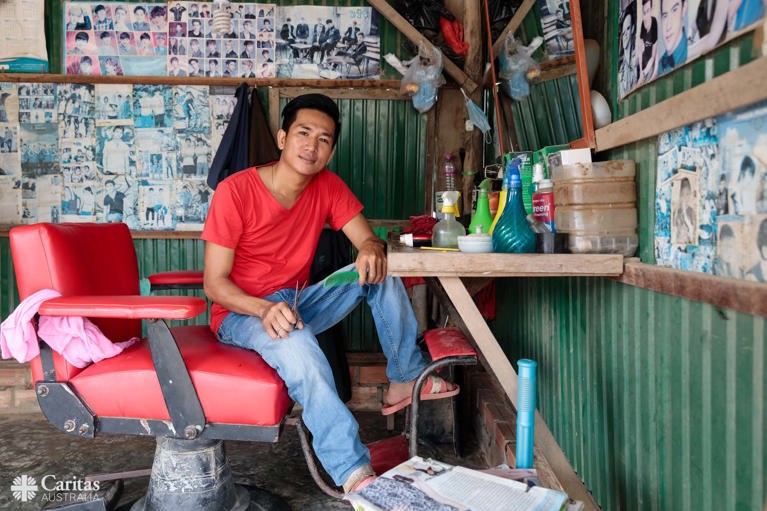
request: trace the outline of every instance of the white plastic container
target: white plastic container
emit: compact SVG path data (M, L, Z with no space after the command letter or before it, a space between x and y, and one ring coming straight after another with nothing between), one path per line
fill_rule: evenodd
M635 173L636 167L634 161L624 160L602 162L582 163L552 167L551 174L554 184L555 222L558 232L568 233L568 247L571 253L613 253L631 257L638 247Z

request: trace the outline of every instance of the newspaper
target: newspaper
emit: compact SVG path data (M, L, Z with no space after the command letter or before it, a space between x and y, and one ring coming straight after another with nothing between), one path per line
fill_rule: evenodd
M416 456L388 471L360 491L349 494L347 498L356 510L373 511L406 511L410 510L459 511L559 511L565 508L568 500L564 493L507 479L467 468L455 466Z

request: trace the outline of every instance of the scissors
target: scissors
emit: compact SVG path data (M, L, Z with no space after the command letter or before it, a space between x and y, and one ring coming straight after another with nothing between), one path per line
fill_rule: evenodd
M297 280L296 287L296 291L294 296L294 300L290 310L295 315L296 319L296 323L292 324L293 328L297 327L298 322L302 322L298 309L298 305L300 297L307 285L307 281L304 282L303 286L299 287L299 283Z

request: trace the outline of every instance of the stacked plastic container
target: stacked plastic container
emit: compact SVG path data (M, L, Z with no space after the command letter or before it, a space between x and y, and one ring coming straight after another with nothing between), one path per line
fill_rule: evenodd
M627 160L614 161L586 163L551 167L551 177L554 183L555 223L557 232L567 232L569 251L573 253L613 253L633 256L638 245L635 172L635 162Z

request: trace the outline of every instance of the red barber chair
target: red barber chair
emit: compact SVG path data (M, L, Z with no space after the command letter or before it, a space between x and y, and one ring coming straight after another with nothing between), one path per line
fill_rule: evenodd
M205 510L288 509L286 502L261 490L235 485L223 447L223 440L277 442L284 423L297 424L304 454L315 482L327 494L341 499L343 493L325 481L299 420L286 418L292 403L282 380L255 352L219 343L208 326L169 327L165 321L190 319L204 312L207 305L201 298L173 296L140 296L138 269L133 241L126 224L78 224L38 224L16 227L10 230L10 243L19 295L22 300L42 289L54 289L63 296L43 302L38 314L50 316L85 316L95 323L109 339L116 342L142 336L142 320L146 320L147 336L118 355L77 369L40 340L40 355L30 363L40 409L55 427L73 436L91 438L103 433L157 436L157 446L147 494L132 506L130 511L157 510ZM458 329L440 329L427 333L426 340L433 361L418 380L413 393L412 415L416 418L421 385L428 373L442 366L476 364L476 354ZM416 453L417 419L412 423L410 452L404 434L368 445L374 470L380 474ZM150 278L153 288L200 288L202 272L169 272ZM69 510L111 509L119 497L119 484L98 496L104 507L94 507L93 501L65 507Z
M41 411L54 426L71 435L88 438L107 433L157 436L157 447L147 495L133 505L132 510L223 510L248 509L252 492L234 484L222 445L222 439L276 442L291 402L282 379L256 353L218 343L207 325L169 328L165 321L193 318L206 310L206 301L196 297L139 296L139 277L134 245L126 224L39 224L12 228L10 242L20 299L42 289L54 289L63 296L43 302L39 315L89 317L113 342L141 336L143 319L147 321L147 339L138 342L118 355L80 369L72 365L41 342L41 354L30 364ZM272 508L288 508L275 503Z

